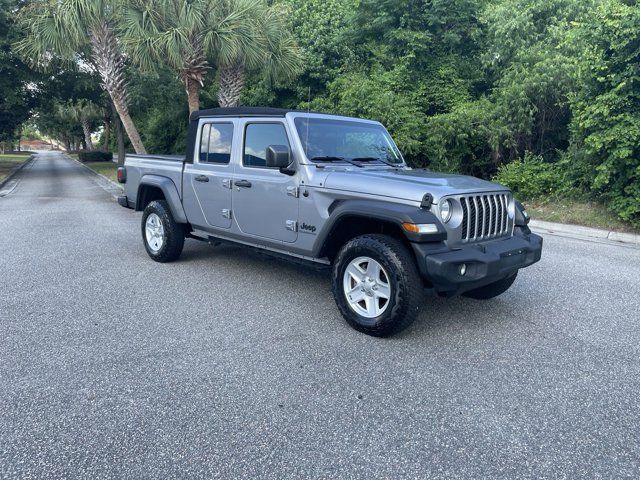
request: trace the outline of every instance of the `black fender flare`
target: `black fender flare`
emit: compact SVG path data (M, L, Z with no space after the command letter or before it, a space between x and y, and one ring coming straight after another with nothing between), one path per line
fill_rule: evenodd
M181 223L188 223L186 215L177 188L171 179L158 175L148 174L142 176L138 188L136 203L136 210L140 210L141 201L140 196L143 186L150 186L158 188L162 191L169 206L172 214L176 222Z
M379 220L397 225L404 234L408 241L421 243L426 242L441 242L447 239L447 234L442 224L435 214L428 209L410 205L388 202L381 200L353 199L355 200L338 200L329 207L329 217L319 232L313 248L314 256L320 254L324 247L336 224L341 220L347 217L352 217ZM406 231L402 226L403 223L424 224L429 223L437 225L438 232L430 234L420 234Z

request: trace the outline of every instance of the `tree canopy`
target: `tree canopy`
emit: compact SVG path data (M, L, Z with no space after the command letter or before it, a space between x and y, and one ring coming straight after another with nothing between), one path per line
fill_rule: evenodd
M534 192L553 190L558 194L579 196L603 201L624 220L640 227L640 6L636 0L270 0L101 0L100 5L111 5L113 41L122 56L122 80L128 87L128 108L149 151L167 153L184 150L187 111L235 103L318 110L377 119L387 126L411 165L492 178L500 171L516 185L515 177L536 177ZM0 116L9 111L16 118L4 120L3 132L14 131L34 107L31 102L48 82L30 81L38 87L31 91L25 78L33 74L7 46L20 41L20 35L5 33L20 5L39 3L0 0L9 7L0 14L0 54L12 57L0 66L17 74L0 76L0 85L9 108L0 108ZM74 55L91 60L87 43L73 48ZM192 88L194 80L198 93L188 103L183 91ZM66 4L68 0L39 0L43 3ZM82 35L71 29L71 39ZM83 6L86 0L69 3Z

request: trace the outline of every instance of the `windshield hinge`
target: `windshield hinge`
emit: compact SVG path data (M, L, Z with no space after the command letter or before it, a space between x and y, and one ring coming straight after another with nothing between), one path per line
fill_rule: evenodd
M298 226L297 221L293 220L286 220L286 229L291 231L296 232L298 231Z

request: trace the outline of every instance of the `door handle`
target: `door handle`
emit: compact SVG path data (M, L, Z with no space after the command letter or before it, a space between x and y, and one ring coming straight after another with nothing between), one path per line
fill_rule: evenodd
M251 188L252 185L251 182L250 182L246 180L239 180L234 182L234 185L238 187L249 188Z
M205 175L199 175L194 178L194 179L199 182L209 182L209 177Z

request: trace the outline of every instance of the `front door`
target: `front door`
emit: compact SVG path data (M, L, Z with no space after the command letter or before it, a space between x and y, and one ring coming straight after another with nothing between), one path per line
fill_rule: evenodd
M200 125L198 139L199 151L194 160L193 164L186 164L183 177L185 198L189 191L193 192L192 204L189 209L193 214L193 218L189 219L191 224L205 229L209 227L220 228L231 228L231 211L232 193L231 189L232 173L231 157L235 122L229 121L212 121Z
M286 242L295 242L297 238L298 198L298 177L281 173L278 168L266 168L266 150L269 145L283 145L290 146L285 124L280 121L247 120L244 125L244 133L242 157L234 172L233 191L233 211L238 227L244 234Z

